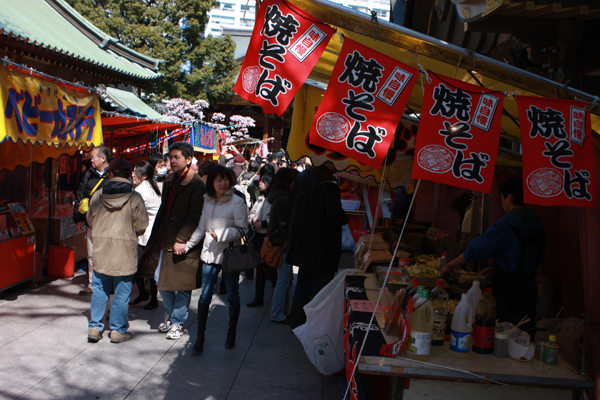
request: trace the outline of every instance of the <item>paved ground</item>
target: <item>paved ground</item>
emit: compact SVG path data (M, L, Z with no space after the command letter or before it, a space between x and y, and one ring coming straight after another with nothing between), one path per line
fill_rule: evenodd
M79 270L72 279L45 280L41 286L5 294L0 299L0 399L209 399L213 400L264 399L332 400L339 398L337 377L323 377L309 362L300 343L287 326L273 323L269 320L270 303L263 307L248 308L244 305L253 298L255 282L243 279L240 284L242 307L235 349L224 349L228 316L226 304L221 296L214 297L208 322L204 352L199 356L191 356L192 341L195 337L198 290L193 293L190 316L185 326L191 333L176 341L168 340L156 330L163 314L162 303L157 310L146 311L141 307L130 307L130 330L134 335L133 341L112 345L107 336L95 345L87 342L87 326L90 297L78 295L87 277ZM267 288L266 302L270 301L272 290Z

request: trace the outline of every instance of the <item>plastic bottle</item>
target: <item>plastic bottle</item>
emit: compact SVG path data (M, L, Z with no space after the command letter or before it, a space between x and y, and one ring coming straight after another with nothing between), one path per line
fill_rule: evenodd
M475 314L477 307L478 302L482 295L482 292L480 288L480 282L476 280L477 281L473 281L472 286L469 290L467 294L468 296L468 300L471 305L471 313L472 311L471 319L473 319L474 321Z
M496 327L496 301L492 294L492 289L489 287L481 297L478 303L475 315L472 351L483 354L490 354L493 352L494 342L494 338Z
M455 310L452 322L450 343L449 350L450 355L461 358L467 357L470 353L472 328L473 324L471 307L467 294L463 293L461 296L461 300Z
M436 282L436 287L432 290L430 298L434 311L434 320L432 341L432 345L439 346L444 344L448 311L449 296L443 287L444 281L440 279Z
M444 252L440 259L440 271L442 271L446 265L448 261L447 254L447 252Z
M556 335L549 335L549 342L545 344L544 349L543 362L550 365L556 365L558 362L558 353L559 347L556 341Z
M433 307L429 299L429 291L425 290L421 290L421 300L424 300L422 304L414 309L411 321L410 342L406 351L408 358L423 361L428 361L430 357L431 343L433 328Z
M411 282L407 288L407 291L408 293L411 297L415 295L417 291L419 284L420 284L418 278L414 277L413 277L411 281Z
M413 303L416 309L417 305L417 303L421 297L421 292L426 289L424 285L419 285L415 294L412 298Z

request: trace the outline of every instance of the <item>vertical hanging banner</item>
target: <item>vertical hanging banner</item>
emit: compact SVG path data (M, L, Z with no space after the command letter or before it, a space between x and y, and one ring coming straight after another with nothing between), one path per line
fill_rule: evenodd
M309 136L309 143L330 150L338 152L363 164L376 168L381 167L392 141L395 132L418 76L418 70L345 37L343 46L331 76L327 90L316 114Z
M286 109L322 54L335 31L328 25L319 22L312 17L289 7L285 1L267 0L261 3L250 42L234 91L243 98L261 106L265 113L274 113L281 116Z
M484 88L446 77L441 78L430 72L429 76L431 80L426 86L419 128L417 135L412 179L422 179L486 193L491 191L495 163L499 144L501 117L504 97L502 93L489 91Z
M517 101L521 134L523 161L524 203L543 205L559 205L592 208L596 206L597 188L593 151L591 123L585 103L572 100L550 99L535 97L517 96Z

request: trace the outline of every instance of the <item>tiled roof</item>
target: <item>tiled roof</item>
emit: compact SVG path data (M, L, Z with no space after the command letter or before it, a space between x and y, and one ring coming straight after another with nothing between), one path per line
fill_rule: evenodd
M168 121L162 115L143 102L140 98L135 95L134 93L110 87L107 87L101 96L103 101L113 109L118 112L154 120L161 120Z
M161 76L158 70L159 60L141 54L128 48L115 39L104 33L79 14L63 0L0 0L0 35L21 42L30 46L41 48L108 70L144 80L155 79Z

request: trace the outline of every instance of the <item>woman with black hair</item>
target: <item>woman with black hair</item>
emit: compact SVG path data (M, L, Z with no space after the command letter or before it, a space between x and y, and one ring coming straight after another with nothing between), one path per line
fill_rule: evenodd
M132 174L132 178L135 189L142 197L144 201L148 215L149 223L143 235L138 237L138 258L140 260L150 236L156 215L161 204L161 193L157 184L154 178L155 172L154 168L148 161L142 160L135 164L134 170ZM150 300L143 308L147 310L151 310L158 307L157 294L157 287L154 280L150 278L150 296L146 290L143 276L138 275L135 280L139 293L138 297L128 304L133 305Z
M258 186L260 194L253 206L248 216L248 223L254 228L255 232L253 239L253 245L259 253L267 231L271 205L266 199L270 191L271 182L273 181L274 175L269 172L265 172L261 177ZM249 307L256 307L264 305L264 297L265 285L268 273L270 273L270 278L274 285L276 280L274 270L263 263L256 266L255 283L255 295L253 300L246 305Z
M242 235L241 230L245 233L248 229L247 217L248 213L245 199L234 194L235 175L232 170L223 166L216 166L209 171L202 215L199 224L186 244L184 252L188 252L198 244L204 238L201 254L202 268L202 290L199 298L198 309L198 336L192 351L197 354L203 352L204 336L209 309L218 275L222 268L223 252L229 243L240 239ZM227 290L227 300L229 304L229 328L225 345L226 349L232 349L235 345L236 331L240 311L239 282L239 273L227 273L223 270L223 276ZM181 253L176 249L175 254Z

